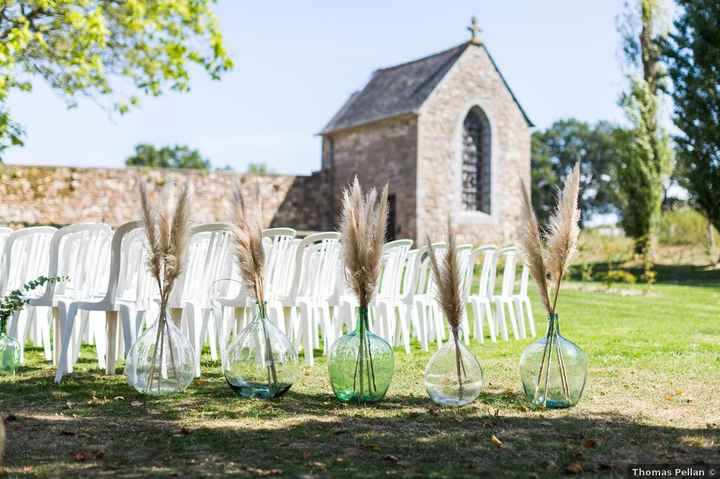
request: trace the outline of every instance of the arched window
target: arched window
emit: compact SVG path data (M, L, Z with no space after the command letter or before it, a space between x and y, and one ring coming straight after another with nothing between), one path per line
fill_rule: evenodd
M462 201L464 209L470 211L479 211L489 214L491 213L491 155L490 126L486 115L480 107L475 106L468 113L463 122L462 146Z

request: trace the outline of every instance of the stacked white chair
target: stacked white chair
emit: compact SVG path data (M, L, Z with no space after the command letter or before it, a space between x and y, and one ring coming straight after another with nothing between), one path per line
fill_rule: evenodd
M182 309L182 329L187 334L194 349L195 359L195 374L199 377L202 350L206 337L210 345L211 358L215 361L218 357L218 332L222 327L218 318L213 313L213 304L212 289L216 282L230 276L233 265L231 249L231 226L223 223L212 223L192 227L186 255L184 270L176 286L171 294L170 307L175 310L172 314L175 319L179 316L178 311Z
M109 273L110 249L112 231L109 225L101 223L87 223L66 226L56 231L51 240L48 275L64 277L63 281L48 284L43 295L30 300L29 306L51 308L56 318L55 327L55 345L54 358L59 370L67 367L71 371L72 365L61 365L59 360L63 338L63 327L67 322L67 305L73 302L90 300L102 291L106 284ZM106 343L104 333L90 324L91 335L95 342L99 367L104 368L106 363ZM77 346L73 352L75 358L79 353L79 334L76 340Z
M417 315L415 323L416 334L424 351L429 351L429 343L433 335L439 349L444 338L444 329L442 316L434 314L436 303L436 289L432 275L429 249L426 247L421 250L420 257L420 263L417 270L417 277L415 283L415 288L410 299L410 306ZM431 246L440 260L447 253L447 245L443 243L436 243Z
M55 380L58 384L65 373L72 371L72 367L77 358L79 344L71 344L78 312L105 312L105 332L107 336L106 362L106 374L113 374L119 350L118 325L122 326L124 351L126 355L136 336L150 303L150 295L154 284L145 267L146 245L144 228L141 220L123 224L114 232L111 243L111 254L109 275L106 282L101 278L97 278L98 284L92 289L97 292L82 300L69 302L66 306L67 312L62 328L62 341L59 364L56 373Z
M383 250L383 255L381 259L381 273L373 303L376 314L379 331L391 345L401 343L408 354L410 353L410 324L406 316L402 312L403 307L402 294L403 277L407 264L408 254L412 245L412 240L407 239L391 241L385 244Z
M13 290L20 289L27 282L43 275L47 275L50 261L50 244L57 229L52 227L30 227L11 233L6 240L3 252L2 271L0 278L0 293L4 296ZM10 319L8 326L8 334L16 338L20 344L20 354L21 364L24 364L24 345L26 334L32 326L38 331L38 336L43 347L45 360L49 361L53 359L50 336L50 311L46 308L38 308L27 305L22 311L13 315ZM44 290L37 290L31 293L31 297L38 297L44 294Z
M528 293L529 271L527 264L523 264L518 294L514 294L513 297L514 304L517 312L520 329L521 337L527 337L527 329L532 337L536 336L536 329L531 304ZM525 322L527 322L528 327L526 330L525 326Z
M504 340L508 340L508 332L505 312L507 311L510 321L513 333L514 339L520 339L517 318L514 307L513 293L517 263L518 249L511 246L500 249L498 253L498 258L504 262L502 283L500 294L492 295L492 300L495 306L495 313L496 331L499 327Z
M308 365L314 365L314 347L319 344L317 337L317 330L322 329L324 336L324 347L326 353L335 339L336 328L332 323L332 317L330 309L330 300L335 292L337 278L341 256L340 234L335 232L325 232L308 235L297 246L293 279L289 294L280 300L284 306L297 307L299 311L295 337L296 343L303 342L305 361Z
M492 342L496 342L496 325L493 317L492 308L492 296L494 289L496 273L496 258L497 248L492 245L484 245L479 247L475 250L476 260L482 262L480 277L476 289L471 287L468 299L473 315L475 326L474 332L475 336L481 343L484 342L484 331L483 324L487 322L488 332Z

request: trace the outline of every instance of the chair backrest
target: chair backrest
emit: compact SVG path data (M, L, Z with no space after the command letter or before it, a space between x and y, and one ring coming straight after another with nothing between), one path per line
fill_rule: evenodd
M418 273L418 279L415 294L425 294L434 297L436 296L436 288L432 273L431 261L430 256L431 252L427 248L426 253L422 259ZM438 261L443 261L445 256L447 253L447 245L444 243L435 243L431 246L437 257Z
M336 232L326 232L308 235L298 244L295 257L295 271L289 297L292 302L299 297L310 297L316 299L329 299L336 290L336 280L340 270L341 254L340 234Z
M529 268L527 264L523 262L522 266L520 282L519 291L519 296L524 297L528 297Z
M107 289L101 302L106 304L108 308L113 307L117 298L135 301L141 288L140 284L149 282L149 274L146 267L146 243L143 221L132 221L122 225L115 230L110 244L110 266Z
M499 258L504 260L503 276L501 294L503 296L511 296L513 292L516 272L518 249L511 246L500 249L498 253Z
M457 246L457 257L461 282L461 297L464 302L467 298L474 278L474 268L476 257L473 253L473 246L470 244L466 244Z
M184 261L183 272L173 291L170 303L171 307L181 307L186 301L194 301L206 306L210 301L211 289L217 280L228 278L231 274L233 265L231 249L232 231L230 225L223 223L211 223L192 227Z
M401 285L401 296L404 302L411 301L414 294L418 287L420 266L427 250L427 247L422 247L417 249L413 249L408 252L402 274Z
M49 284L43 296L34 301L35 304L52 304L54 296L63 296L78 300L88 300L102 295L106 292L110 268L112 228L108 225L103 223L84 223L66 226L56 231L51 241L49 265L48 272L49 276L63 276L68 278L64 281Z
M377 297L392 298L400 297L403 278L403 271L406 265L406 258L414 241L407 239L402 239L386 243L383 247L383 254L381 258L381 270L377 292Z
M481 271L477 289L474 294L481 297L490 297L493 293L495 284L497 260L497 247L493 245L483 245L475 249L474 253L477 262L481 263Z
M50 245L53 236L57 229L53 227L30 227L11 233L5 242L3 251L2 270L0 277L0 294L5 295L11 291L19 288L28 281L47 274L50 261ZM43 292L38 290L34 296Z
M263 237L265 248L266 257L265 262L265 293L268 300L285 297L289 294L294 274L295 265L296 249L301 241L295 240L297 232L291 228L271 228L263 231Z
M11 228L5 227L0 227L0 261L2 261L2 253L4 250L4 246L9 236L13 231Z

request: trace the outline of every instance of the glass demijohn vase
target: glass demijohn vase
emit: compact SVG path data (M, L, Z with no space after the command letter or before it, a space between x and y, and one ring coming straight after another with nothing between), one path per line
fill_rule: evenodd
M479 361L460 340L452 338L433 354L425 369L424 378L426 390L432 401L441 406L462 406L473 402L480 394L483 384L483 373Z
M300 366L297 352L289 340L277 326L268 320L265 305L258 303L254 317L229 346L223 366L223 372L230 388L241 397L268 399L276 398L285 394L299 378Z
M16 339L2 332L0 335L0 374L7 374L14 375L20 364L20 345Z
M586 382L588 361L587 356L583 350L560 334L558 315L551 313L548 320L548 330L544 337L526 347L522 354L520 361L520 373L525 395L529 402L536 407L555 409L572 407L580 400Z
M355 330L341 337L333 344L329 357L329 372L331 385L335 395L341 402L372 403L382 400L390 385L394 369L394 357L392 347L382 338L371 332L369 328L368 311L367 307L360 307Z
M139 392L152 395L165 395L183 392L195 378L195 356L192 345L170 317L169 313L163 312L161 317L134 342L128 354L125 371L129 384Z

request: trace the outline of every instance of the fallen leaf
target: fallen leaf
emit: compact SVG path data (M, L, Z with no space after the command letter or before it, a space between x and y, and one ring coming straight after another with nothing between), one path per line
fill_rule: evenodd
M20 469L20 471L21 473L28 474L33 472L33 467L31 466L25 466Z
M81 462L85 462L90 456L86 451L79 451L72 453L72 457L77 461Z
M310 466L310 467L322 470L325 470L327 467L324 463L320 462L312 462L307 465Z
M597 447L598 444L596 440L592 439L584 439L582 442L582 446L585 448L589 449Z
M399 457L398 457L394 455L388 454L389 455L385 455L384 458L385 460L390 462L397 463L399 462Z
M112 399L117 400L125 400L125 397L121 396L116 396Z
M60 433L60 435L67 436L75 436L76 434L76 433L72 431L62 430Z
M565 468L565 472L569 474L580 474L584 472L584 469L582 464L578 462L574 462L567 464Z
M72 408L75 404L75 402L71 401L66 401L66 403L65 403L67 408Z
M139 407L143 405L144 404L140 401L133 401L129 404L133 407Z
M245 467L245 471L256 476L262 477L282 475L282 470L278 469L265 469L249 467Z
M490 439L490 441L495 447L499 448L503 447L503 442L496 437L497 436L493 434Z

